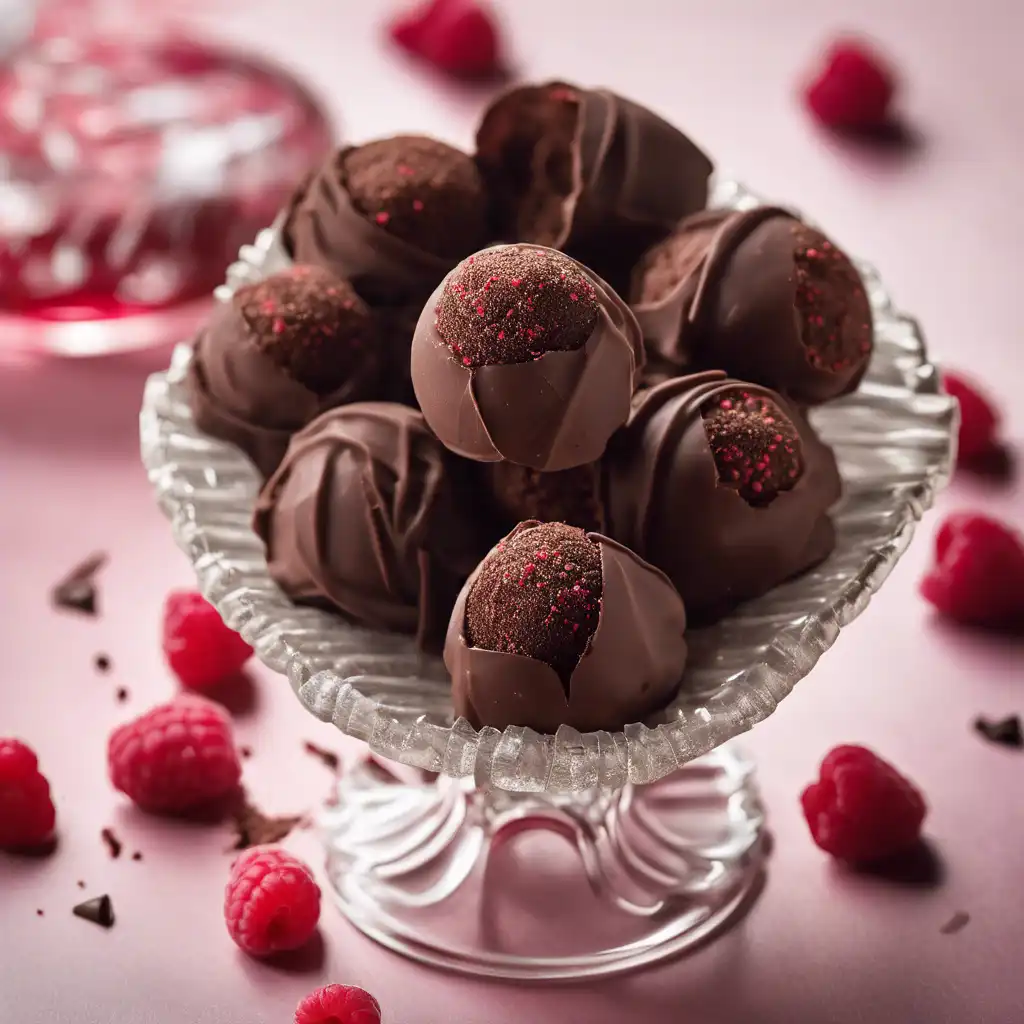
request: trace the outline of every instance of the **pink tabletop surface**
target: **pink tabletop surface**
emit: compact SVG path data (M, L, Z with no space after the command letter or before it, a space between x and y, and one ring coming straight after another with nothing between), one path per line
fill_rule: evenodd
M916 594L939 516L933 512L880 595L774 716L750 735L775 840L766 888L747 918L711 946L689 958L626 979L558 989L532 989L449 978L411 964L373 946L326 906L319 950L286 968L261 965L239 954L224 933L220 903L229 858L226 828L163 822L136 813L108 787L104 768L105 737L116 722L175 691L158 649L159 609L166 590L193 582L139 468L136 420L144 374L167 360L161 352L131 359L0 368L0 626L3 642L0 730L33 743L56 792L61 840L56 854L37 861L0 856L0 1020L5 1024L284 1024L303 993L330 980L363 984L381 997L387 1024L618 1024L625 1019L657 1024L1011 1024L1024 1020L1024 916L1024 754L985 744L969 728L973 715L1024 712L1024 646L937 625ZM854 15L840 2L517 0L503 9L522 73L607 85L654 106L689 130L725 167L764 193L801 204L850 249L874 259L900 303L924 321L936 359L972 368L1003 401L1009 439L1024 442L1024 367L1019 358L1024 78L1020 58L1024 8L1010 0L861 0ZM389 4L267 0L207 26L305 71L352 139L416 129L467 144L482 97L446 86L404 64L380 44L378 25ZM840 872L812 845L796 800L827 748L840 741L866 742L891 758L920 784L932 805L926 828L943 867L937 884L910 886ZM847 27L872 33L894 57L906 81L903 110L923 141L913 152L871 153L822 137L792 96L797 75L833 33ZM244 771L250 792L269 811L312 810L330 790L329 772L301 748L306 738L341 750L341 737L303 712L284 679L254 668L252 689L235 700L239 740L254 749ZM48 586L94 548L109 551L98 620L57 613L47 603ZM957 478L938 503L941 511L979 505L1024 525L1024 487ZM80 879L87 895L112 894L119 922L107 933L71 916ZM109 824L127 844L121 860L110 860L98 834ZM287 843L319 866L317 843L306 831ZM939 928L959 910L971 915L965 929L947 936ZM101 650L114 660L108 676L92 668ZM124 706L114 699L119 685L131 691Z

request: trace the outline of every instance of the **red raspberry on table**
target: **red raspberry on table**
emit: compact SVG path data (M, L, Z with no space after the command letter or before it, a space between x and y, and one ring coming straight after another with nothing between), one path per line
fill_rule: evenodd
M378 1002L372 995L360 988L333 984L314 991L300 1002L295 1013L294 1024L380 1024L381 1014Z
M822 762L819 780L806 788L801 797L803 812L815 843L835 858L853 864L867 864L883 860L908 849L918 842L927 808L924 800L917 788L891 765L866 748L852 745L841 745L831 750Z
M920 584L920 594L946 616L963 623L1000 628L1024 626L1024 540L1006 524L985 515L962 512L948 516L937 532L935 546L936 562Z
M168 703L156 706L138 718L115 729L108 740L108 769L112 784L143 809L155 812L179 813L202 806L235 790L241 776L241 766L234 744L230 719L219 705L195 695L181 695Z
M39 771L36 755L28 746L16 739L0 738L0 848L11 849L31 848L45 843L52 837L55 823L55 809L51 799L48 781Z
M989 454L998 448L997 434L999 423L999 416L991 402L977 387L955 372L945 371L942 378L945 391L957 400L960 410L960 420L958 444L958 462L970 462Z
M278 847L256 846L245 852L233 863L225 894L224 913L228 932L239 947L253 956L264 956L296 949L306 943L316 929L320 912L320 890L309 867L301 861Z
M895 77L879 56L863 43L850 40L840 40L832 45L826 54L825 65L818 76L805 88L804 97L806 104L818 121L831 128L848 129L868 129L882 127L889 122L889 109L895 90Z
M444 71L457 76L478 77L495 72L500 67L500 43L497 28L490 12L473 0L433 0L424 6L402 15L391 23L388 29L391 39L404 49Z
M188 591L173 591L166 598L163 623L163 648L169 665L184 687L201 690L213 686L239 670L253 653L250 645L236 632L226 625L217 610L200 593Z

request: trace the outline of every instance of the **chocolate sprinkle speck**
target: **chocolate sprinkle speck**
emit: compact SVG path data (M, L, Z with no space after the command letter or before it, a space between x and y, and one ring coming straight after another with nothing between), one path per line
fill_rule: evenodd
M240 756L244 759L248 759L252 757L253 752L251 747L247 746L240 746L239 749Z
M338 771L340 760L337 754L306 740L304 744L304 750L308 753L319 759L326 767L333 771Z
M974 727L978 733L991 742L1018 749L1024 748L1024 730L1019 716L1013 715L1000 720L991 721L983 717L979 717L975 720Z
M73 568L69 573L52 588L51 599L55 606L61 609L77 611L87 615L94 616L98 614L98 594L94 577L107 560L107 555L101 551L93 554Z
M86 884L84 880L79 880L75 883L79 889L84 889L86 888Z
M235 841L232 850L244 850L254 846L278 842L287 837L302 820L302 815L272 817L265 814L248 800L242 802L233 815L233 826L235 833Z
M134 861L138 862L143 860L143 855L141 851L134 851L131 858Z
M110 657L106 654L102 653L97 653L94 658L94 664L97 670L101 672L108 672L112 665Z
M123 686L118 688L115 694L116 698L119 703L124 703L129 698L129 690Z
M103 841L108 848L109 854L112 859L117 859L120 855L123 849L123 845L112 829L108 827L103 829L100 834Z
M940 929L940 933L944 935L953 935L961 931L970 922L970 915L962 911L957 911Z
M44 910L40 908L36 910L36 915L40 917L44 916Z
M73 914L83 919L106 928L112 927L115 920L111 897L107 894L85 901L73 907Z

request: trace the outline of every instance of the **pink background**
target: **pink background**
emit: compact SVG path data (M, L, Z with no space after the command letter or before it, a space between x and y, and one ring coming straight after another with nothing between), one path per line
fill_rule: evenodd
M0 368L0 627L4 641L0 731L30 740L51 780L59 809L61 848L45 861L0 857L0 1019L7 1024L233 1024L288 1021L302 994L331 980L363 984L379 994L388 1024L615 1024L628 1018L652 1024L947 1024L1006 1024L1023 1019L1024 754L985 744L969 729L973 715L1024 712L1024 646L941 627L915 594L938 518L934 513L881 594L775 716L750 735L776 840L766 890L745 921L698 955L628 979L573 988L533 990L453 979L412 965L373 946L325 907L322 955L284 969L254 963L235 950L223 931L219 900L229 861L226 830L162 822L134 813L104 780L104 742L112 725L174 691L158 647L159 610L165 591L192 578L153 502L138 460L136 420L144 374L167 358L163 353L131 359ZM1024 440L1019 299L1024 206L1021 202L1024 8L1008 0L860 0L855 18L839 0L675 2L664 0L517 0L502 7L522 74L605 84L660 109L760 192L802 205L850 249L874 259L900 303L923 320L936 358L970 368L1003 400L1010 439ZM207 26L246 45L272 52L311 79L354 140L404 130L428 131L467 145L482 97L443 85L403 63L379 43L379 22L391 4L258 0ZM941 884L918 888L837 872L809 840L796 799L826 749L840 740L867 743L891 758L923 787L932 807L926 827L945 868ZM911 152L872 153L822 137L793 98L797 79L830 35L846 27L869 32L895 57L906 84L902 109L923 143ZM254 687L238 718L240 741L254 747L245 778L258 802L271 812L311 809L329 792L330 775L301 749L304 738L340 749L340 736L306 716L283 680L256 669ZM102 579L103 615L95 621L53 612L47 587L94 548L112 553ZM958 478L940 501L941 510L980 505L1024 525L1024 488ZM70 916L78 879L114 897L118 926L106 933ZM128 845L121 860L111 861L98 837L111 824ZM939 929L958 910L972 915L966 929L947 937ZM307 832L288 844L319 865L317 846ZM114 659L109 677L93 671L92 657L103 650ZM113 698L119 684L132 692L124 707Z

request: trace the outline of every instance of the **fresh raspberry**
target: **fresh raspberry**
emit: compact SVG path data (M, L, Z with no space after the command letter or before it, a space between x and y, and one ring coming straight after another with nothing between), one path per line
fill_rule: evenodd
M500 41L492 14L473 0L433 0L424 6L402 15L390 24L388 31L393 41L404 49L450 74L463 77L481 77L496 72L500 65Z
M39 771L36 754L19 740L0 738L0 848L10 849L29 848L43 844L52 837L55 823L55 809L51 799L48 781Z
M115 729L108 741L108 770L113 785L144 809L155 812L177 813L193 809L231 792L239 784L241 766L234 744L230 719L219 705L195 695L181 695L170 702L153 708L138 718Z
M957 400L960 410L960 420L958 450L958 462L970 462L990 454L998 448L997 433L999 422L999 416L989 399L974 385L958 374L946 370L943 374L943 384L946 392Z
M883 860L908 849L918 842L927 808L924 800L917 788L891 765L862 746L842 745L831 750L822 762L819 780L806 788L801 797L803 811L815 843L826 852L840 860L856 864L865 864Z
M963 623L1001 628L1024 626L1024 539L1005 524L988 516L966 512L951 515L943 523L936 536L936 563L920 584L921 594L943 614Z
M333 984L314 991L301 1001L295 1012L294 1024L380 1024L381 1016L379 1004L374 997L361 988Z
M199 593L188 591L173 591L167 597L164 610L163 631L163 647L169 666L185 687L200 690L213 686L239 670L253 653L250 645L236 632L226 625L217 610Z
M879 56L861 42L842 40L835 43L826 54L825 66L819 75L805 88L804 99L811 112L822 123L830 128L849 129L868 129L882 127L888 123L890 106L895 90L895 77Z
M244 853L233 863L225 894L224 913L228 931L235 943L248 954L261 957L299 948L310 938L316 928L320 912L320 890L308 866L279 847L257 845Z

